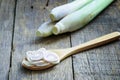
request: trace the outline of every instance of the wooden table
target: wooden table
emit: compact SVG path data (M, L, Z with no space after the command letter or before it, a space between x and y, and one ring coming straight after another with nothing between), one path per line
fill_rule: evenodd
M56 36L52 36L45 38L39 38L35 36L35 32L39 26L41 24L49 19L49 11L54 7L72 1L70 0L19 0L0 0L0 80L120 80L120 41L117 41L104 46L99 47L94 49L79 53L68 58L63 61L59 64L52 68L42 71L32 71L25 69L21 66L21 62L24 56L26 51L39 49L40 47L44 47L48 49L51 48L65 48L74 46L95 38L108 33L116 31L120 31L120 0L116 0L105 10L91 22L85 27L80 30L70 33L68 33Z

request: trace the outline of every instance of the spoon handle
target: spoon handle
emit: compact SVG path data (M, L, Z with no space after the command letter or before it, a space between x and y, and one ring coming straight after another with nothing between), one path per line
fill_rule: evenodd
M120 32L115 32L108 34L98 38L92 40L85 43L79 45L71 48L72 49L70 54L69 55L75 54L75 53L79 52L93 48L103 45L116 40L120 38Z

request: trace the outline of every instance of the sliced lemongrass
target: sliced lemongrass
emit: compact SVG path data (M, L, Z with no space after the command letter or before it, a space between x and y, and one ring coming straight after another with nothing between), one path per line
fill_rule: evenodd
M41 61L33 61L28 63L31 63L33 65L40 66L44 66L49 64L51 64L43 60L39 60Z
M70 3L65 4L57 7L53 9L52 10L50 14L50 17L52 21L57 21L69 14L81 8L90 2L94 0L76 0Z
M29 63L34 64L42 64L46 62L44 60L40 60L38 61L32 61Z
M59 56L56 54L52 52L45 49L46 48L41 48L39 49L34 51L30 51L26 52L26 58L27 58L25 62L24 60L24 64L34 66L32 65L39 66L43 66L51 64L56 64L60 62Z
M51 64L49 63L43 63L45 64L40 65L42 64L36 64L36 66L46 66Z
M44 60L46 60L46 61L51 63L56 64L60 62L59 56L57 54L50 51L46 51L48 52L44 53Z
M33 66L30 62L24 59L22 62L22 64L24 64L28 66Z
M40 51L29 51L25 54L27 54L27 60L30 61L34 61L41 60L43 57L43 53Z
M54 26L56 22L46 21L48 22L43 23L38 29L36 33L36 36L42 37L46 37L52 35L52 31L53 27Z
M29 66L45 66L51 64L49 63L40 61L36 62L30 62L24 59L22 62L22 64Z
M32 51L27 51L26 53L26 57L27 61L32 61L30 58L32 53L34 52Z
M94 18L103 10L111 3L114 1L112 0L95 0L93 1L77 11L72 13L65 17L54 26L53 31L53 32L55 35L67 32L71 32L76 30L79 29L84 26L88 23Z

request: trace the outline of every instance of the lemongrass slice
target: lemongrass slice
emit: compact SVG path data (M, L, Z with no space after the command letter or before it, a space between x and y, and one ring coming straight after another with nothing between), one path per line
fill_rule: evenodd
M28 66L33 66L30 62L24 59L22 62L22 64L24 64Z
M46 49L44 48L40 48L39 50L33 51L27 51L26 53L26 57L28 61L37 61L43 59L44 51L46 51Z
M28 66L45 66L51 64L51 63L43 61L42 59L41 61L29 62L29 61L24 59L22 62L22 64L24 64Z
M56 64L60 62L59 56L57 54L50 51L46 51L46 53L44 53L44 60L46 60L46 61L51 63Z
M45 63L41 64L36 64L36 66L46 66L51 64L49 63Z
M37 66L43 66L51 64L50 63L43 60L39 60L41 61L36 61L28 62L31 64Z
M57 7L53 9L52 10L50 14L50 17L53 22L56 21L57 21L69 14L81 8L90 2L94 0L76 0L70 3L65 4Z
M38 28L38 29L36 33L36 36L42 37L46 37L52 35L52 31L53 27L55 24L55 22L48 21L44 23Z
M39 52L41 53L39 53L35 51L28 51L27 54L27 60L30 61L34 61L41 60L43 57L43 53Z
M77 11L72 13L64 18L55 25L53 29L53 32L55 35L67 32L71 32L76 30L79 29L84 26L94 18L104 9L111 3L114 1L112 0L95 0L93 1Z

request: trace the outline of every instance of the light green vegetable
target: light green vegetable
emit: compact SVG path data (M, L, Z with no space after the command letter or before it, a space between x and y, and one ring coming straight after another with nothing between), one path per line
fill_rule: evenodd
M83 7L83 8L78 10L78 11L72 13L65 17L54 26L53 30L52 30L55 35L67 32L71 32L76 30L84 26L94 18L104 9L111 3L114 1L112 0L95 0L93 1L87 5Z
M92 1L94 0L76 0L70 3L66 4L65 4L61 6L59 6L53 9L52 10L50 14L50 17L52 21L57 21L69 14L79 9L87 4Z
M48 21L44 23L38 28L38 29L36 33L37 36L42 37L46 37L52 35L52 31L53 27L55 24L55 22Z

